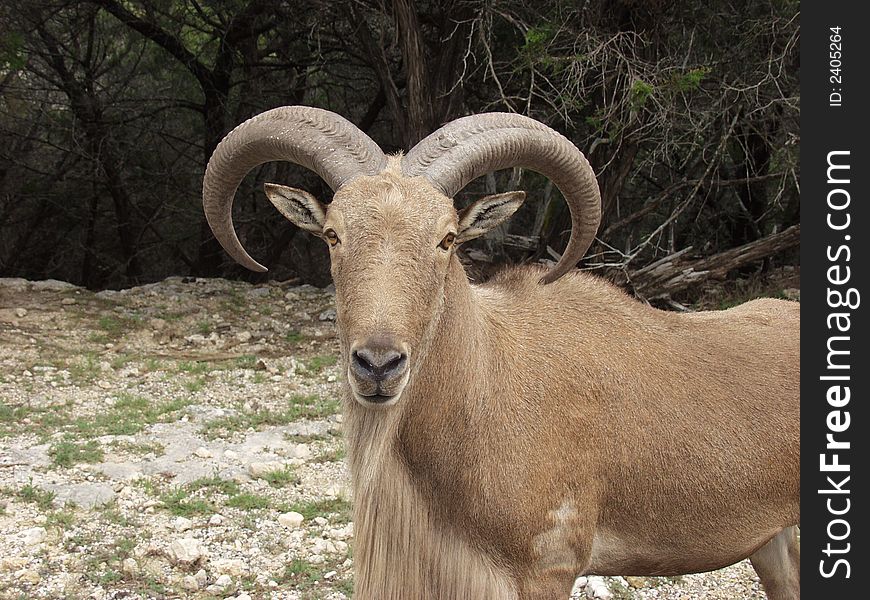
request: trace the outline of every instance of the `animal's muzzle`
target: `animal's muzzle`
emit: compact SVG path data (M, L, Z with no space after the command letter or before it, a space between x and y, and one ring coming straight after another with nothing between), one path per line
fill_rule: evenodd
M408 366L408 356L392 336L375 336L355 346L351 352L349 369L357 393L370 402L386 402L398 394L403 387Z

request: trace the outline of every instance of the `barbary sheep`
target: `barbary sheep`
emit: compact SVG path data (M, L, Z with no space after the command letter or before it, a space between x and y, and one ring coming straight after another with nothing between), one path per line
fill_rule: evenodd
M246 253L232 229L233 195L246 173L261 163L278 159L298 163L318 173L336 193L328 206L304 191L267 183L266 196L287 219L329 244L344 379L342 383L354 507L355 598L360 600L567 599L575 578L581 574L672 575L717 569L749 556L771 600L799 599L799 303L769 299L755 300L729 310L683 314L660 311L634 299L599 278L572 269L592 243L600 218L600 197L594 173L580 151L564 137L537 121L514 114L484 114L458 119L436 131L403 156L387 156L362 132L339 115L309 107L282 107L254 116L227 135L211 157L204 181L204 207L215 236L234 259L252 270L266 270ZM531 265L509 268L483 285L470 284L455 248L504 222L525 200L521 191L481 198L457 214L451 198L474 178L514 165L546 174L561 191L571 211L573 230L566 252L549 272Z

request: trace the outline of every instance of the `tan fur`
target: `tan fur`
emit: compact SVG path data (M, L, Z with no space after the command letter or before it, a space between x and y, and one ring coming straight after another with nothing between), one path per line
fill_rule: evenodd
M715 569L750 556L785 528L799 523L799 304L776 300L756 300L726 311L689 314L666 313L637 302L603 280L577 272L545 286L538 283L544 271L536 267L512 268L482 286L471 285L454 253L437 250L438 241L458 222L452 203L421 178L402 178L393 162L385 174L357 179L337 193L325 219L343 241L331 252L343 362L347 365L349 345L372 334L390 334L407 346L410 376L394 406L368 406L355 398L350 380L345 382L346 429L354 491L356 590L358 600L518 598L522 599L567 598L574 578L584 573L667 575ZM787 581L783 597L798 597L799 592Z
M410 598L448 600L495 598L510 600L518 595L507 572L493 563L487 555L472 547L437 511L432 509L412 483L407 469L389 441L395 439L397 422L394 416L369 412L351 411L347 423L348 431L367 432L369 436L357 436L351 439L351 468L353 476L355 537L354 552L356 565L354 598L374 598L386 600L404 600Z

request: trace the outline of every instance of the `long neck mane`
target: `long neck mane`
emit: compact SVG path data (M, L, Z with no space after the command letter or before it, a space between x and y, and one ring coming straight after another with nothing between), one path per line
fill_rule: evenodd
M439 371L455 366L457 373L468 372L469 361L480 360L480 353L471 352L466 357L443 349L460 335L467 340L469 336L469 325L477 320L474 293L459 262L454 260L445 283L445 300L438 317L432 324L428 348L420 357L409 384L398 404L385 410L372 410L360 406L346 390L345 397L346 431L354 497L355 557L355 597L362 600L441 599L516 598L516 592L505 573L451 527L427 499L427 494L416 484L400 441L400 430L410 411L425 409L430 366L426 364L428 356L439 356ZM455 361L456 365L444 365L443 360Z

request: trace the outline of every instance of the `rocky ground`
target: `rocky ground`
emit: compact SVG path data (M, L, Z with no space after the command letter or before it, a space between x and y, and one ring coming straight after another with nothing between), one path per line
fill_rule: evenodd
M338 599L351 597L353 532L340 410L334 299L329 290L273 284L256 286L230 281L174 278L129 290L94 293L57 281L0 280L0 598L107 598ZM717 572L673 578L581 578L572 597L643 599L764 599L752 568L745 562Z

